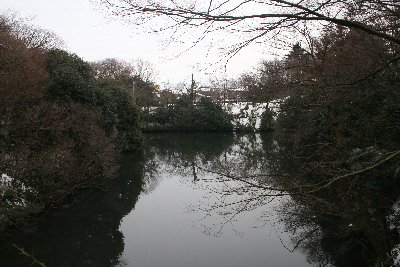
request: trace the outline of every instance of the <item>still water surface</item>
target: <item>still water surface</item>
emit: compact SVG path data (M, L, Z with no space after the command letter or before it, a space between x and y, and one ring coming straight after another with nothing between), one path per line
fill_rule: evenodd
M274 198L264 202L230 205L252 196L251 188L247 191L239 190L244 185L221 178L221 173L228 173L240 176L244 173L255 175L260 174L270 167L268 161L254 156L255 152L265 148L259 135L244 136L217 134L159 134L146 136L147 142L143 153L123 154L121 175L110 183L106 191L88 193L70 206L44 217L27 233L20 233L12 241L24 248L48 266L163 266L167 267L192 266L230 266L306 266L331 265L322 262L311 264L310 253L298 246L293 239L293 232L288 231L287 222L281 218L279 210L291 197ZM16 253L11 244L2 244L0 254L0 266L29 266L32 261ZM275 149L271 143L268 149Z

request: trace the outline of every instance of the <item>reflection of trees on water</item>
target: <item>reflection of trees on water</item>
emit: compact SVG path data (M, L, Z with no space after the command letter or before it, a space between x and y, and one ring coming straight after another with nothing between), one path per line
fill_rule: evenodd
M284 201L279 209L280 219L285 225L285 229L292 234L292 247L287 249L300 249L307 255L310 262L320 265L347 266L400 266L399 257L399 250L400 246L399 231L395 226L400 224L400 217L395 216L399 213L399 202L400 188L391 165L387 164L378 169L371 170L367 173L348 177L328 186L312 192L307 192L307 185L315 183L317 177L323 175L308 165L308 158L277 157L270 169L281 176L275 176L271 184L280 188L288 188L287 192L291 196ZM275 142L268 136L264 141L264 147L267 155L268 147ZM368 165L369 159L365 157L364 161ZM260 195L264 194L265 190L261 190ZM290 188L297 188L291 192Z
M190 211L204 214L200 219L203 230L211 234L219 234L225 225L236 220L234 212L229 212L224 207L240 199L245 200L241 203L237 203L236 207L241 205L241 211L251 210L250 206L259 207L265 199L258 198L248 202L246 198L251 194L258 197L259 191L249 186L244 188L241 182L231 180L219 174L223 173L238 177L251 175L256 179L264 179L265 182L271 178L263 175L272 164L269 159L259 158L263 150L262 143L259 135L207 134L166 134L162 135L147 136L147 142L148 146L145 150L146 163L145 186L150 191L156 187L160 179L166 175L174 175L182 177L182 183L192 182L190 186L206 192L204 198L193 206L187 206ZM220 218L219 229L212 229L207 224L212 221L215 225L215 218Z
M303 186L303 193L299 190L291 192L289 201L282 205L280 213L287 230L292 234L293 248L298 248L304 251L308 256L309 261L323 265L344 266L400 266L396 262L400 240L398 230L392 227L399 224L399 220L393 220L393 208L400 195L400 185L393 175L393 170L390 164L384 164L381 168L373 169L366 173L347 177L319 190L307 190L307 184L313 184L331 170L327 168L321 170L318 165L310 166L308 158L289 159L277 159L276 165L282 173L287 175L282 177L290 182L299 183ZM365 157L363 161L368 165L369 160L377 155L364 153ZM292 179L296 176L298 181ZM320 160L322 165L324 160Z
M302 165L290 158L279 158L271 155L280 149L272 137L255 135L164 134L147 136L147 144L143 156L127 154L123 156L122 175L111 183L107 191L88 194L71 206L50 216L31 233L18 235L13 241L49 266L108 266L123 265L120 258L124 248L123 234L118 230L121 219L133 209L143 187L148 191L154 189L163 175L177 175L189 180L190 186L208 192L205 198L188 207L197 217L206 234L217 235L228 226L240 231L240 220L247 220L249 215L259 216L259 223L284 225L283 231L289 232L293 238L291 244L283 243L289 250L302 250L310 262L318 265L349 266L393 266L400 251L399 239L400 219L399 188L396 179L378 179L377 177L389 177L387 173L370 172L368 177L357 177L343 181L315 194L301 194L297 191L283 190L295 186L300 180L292 179ZM0 253L0 266L27 266L31 261L20 256L10 244L3 244ZM303 175L303 179L313 179Z
M146 145L144 153L145 157L145 175L144 179L145 183L145 192L150 192L156 188L161 177L159 172L166 173L177 173L183 176L193 177L193 169L194 165L207 163L221 156L225 150L232 146L234 139L232 133L218 133L212 134L186 133L178 134L167 133L163 134L152 134L146 135Z
M293 234L293 246L301 248L308 256L309 260L316 263L329 263L335 266L393 266L398 253L399 241L399 230L392 227L399 224L399 219L393 219L393 212L392 208L399 194L399 188L369 190L364 186L353 182L353 184L343 184L341 188L331 188L330 194L316 198L301 196L293 197L291 201L282 207L281 217L285 224L287 230Z
M106 191L89 192L66 209L57 211L54 214L44 217L31 233L25 233L17 235L12 242L23 248L49 266L114 266L121 264L120 257L124 249L124 236L119 230L120 220L133 209L137 201L142 187L143 163L140 155L127 154L122 157L121 174L106 187ZM0 266L29 266L32 262L23 256L17 255L17 251L6 241L5 244L1 244L0 257Z
M227 134L174 134L152 135L147 135L147 148L145 151L146 165L149 170L156 170L158 164L167 164L182 174L194 173L192 169L193 165L212 170L224 171L228 170L237 175L241 173L261 173L265 168L269 166L268 161L260 161L259 153L262 149L260 135L243 135L237 136L229 133Z
M390 176L390 172L372 171L365 175L343 180L323 190L310 194L302 193L300 187L314 181L313 172L303 173L301 160L290 157L277 157L275 152L279 150L277 143L271 136L264 136L261 140L259 135L243 135L226 140L207 137L202 140L194 136L183 138L176 136L166 139L159 136L151 141L155 145L146 151L147 159L151 158L155 170L162 170L196 179L196 186L208 191L207 199L191 209L195 212L203 213L201 224L209 228L204 231L216 235L228 224L233 224L244 213L254 214L254 210L264 210L259 223L269 223L277 221L283 222L285 227L282 231L289 231L292 236L292 244L283 244L290 250L301 250L307 255L310 262L320 265L347 266L395 266L395 258L399 255L400 242L397 228L400 224L400 208L393 214L392 208L399 195L399 187L395 180L378 178ZM148 176L149 181L158 179L157 174ZM221 217L221 224L215 224L215 216ZM217 140L213 144L209 140Z
M281 181L287 181L288 188L302 185L304 187L290 192L290 199L283 204L280 209L280 216L285 225L286 230L292 234L292 249L300 249L307 254L310 262L322 265L345 266L393 266L398 253L399 241L399 231L392 228L396 220L389 221L393 213L393 206L400 194L399 183L394 179L392 169L387 164L378 170L372 170L367 173L348 177L328 186L315 191L306 189L309 184L314 184L320 177L324 177L325 173L320 172L319 166L310 166L308 157L300 158L286 157L288 158L277 158L275 167L283 174ZM329 168L322 171L329 172Z

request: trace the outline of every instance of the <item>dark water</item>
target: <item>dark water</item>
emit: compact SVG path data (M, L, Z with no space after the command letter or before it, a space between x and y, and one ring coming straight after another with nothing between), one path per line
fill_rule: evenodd
M361 227L352 232L355 236L335 235L339 230L349 234L342 227L352 229L355 225L342 220L331 219L332 225L327 225L327 221L312 215L302 218L305 204L294 201L290 196L278 197L260 197L261 192L240 182L228 179L220 174L231 174L239 177L245 175L260 175L271 169L274 163L260 156L260 151L277 149L273 141L254 135L243 136L216 134L163 134L147 136L147 144L143 153L125 154L123 158L120 177L111 182L106 191L89 192L70 206L44 217L26 233L21 233L0 247L0 266L30 266L32 260L18 254L12 243L24 248L47 266L172 266L331 266L374 266L368 263L375 262L376 266L395 265L398 248L396 236L392 232L397 229L397 213L390 215L373 211L366 221L366 235ZM285 212L301 205L293 214ZM358 246L348 245L359 240ZM361 243L365 238L369 238L368 242ZM385 260L382 255L390 255ZM332 229L333 234L326 229Z

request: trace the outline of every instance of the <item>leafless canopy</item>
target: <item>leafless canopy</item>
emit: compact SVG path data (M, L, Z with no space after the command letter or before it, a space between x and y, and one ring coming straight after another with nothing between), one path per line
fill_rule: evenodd
M272 39L278 35L281 39L288 31L295 31L296 27L306 24L312 24L312 28L318 31L330 24L335 24L341 26L360 30L396 45L400 45L399 29L400 9L400 3L396 0L369 0L365 1L357 0L350 1L324 0L207 0L197 1L171 0L167 1L163 0L99 0L104 4L116 15L133 19L136 24L150 26L154 31L171 30L173 38L188 36L179 36L179 30L184 28L190 33L198 33L194 43L201 41L216 32L227 31L232 35L240 36L234 48L230 49L230 53L234 53L253 42L259 42Z

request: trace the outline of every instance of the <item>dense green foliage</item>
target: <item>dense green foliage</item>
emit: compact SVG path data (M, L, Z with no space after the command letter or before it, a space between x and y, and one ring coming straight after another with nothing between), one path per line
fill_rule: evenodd
M400 143L400 111L399 70L400 66L396 58L397 50L381 39L371 36L365 32L337 27L333 27L328 30L305 49L298 44L294 45L291 52L281 61L264 62L258 74L251 76L245 76L243 82L250 94L266 101L279 98L288 97L283 103L277 121L274 125L276 137L282 144L281 148L287 151L293 151L300 156L314 156L316 161L320 160L318 156L326 156L326 160L337 163L346 161L354 149L366 149L373 146L379 151L393 151L398 150ZM271 114L265 114L261 128L272 126ZM312 161L309 166L317 163ZM334 165L332 170L338 167Z
M176 103L168 106L159 107L146 116L144 120L148 125L146 127L150 130L188 131L233 131L233 126L231 122L231 116L222 109L222 107L206 98L201 98L199 102L194 104L188 95L183 95Z
M267 109L262 113L260 126L259 131L262 132L271 132L273 131L275 126L275 122L274 118L273 113L269 108L265 108Z
M117 168L118 151L139 149L141 144L141 136L139 128L139 113L132 97L116 80L97 79L93 74L90 65L77 56L59 49L49 49L45 47L31 46L29 35L25 39L18 35L18 29L25 27L5 17L0 17L0 37L4 46L0 55L0 133L1 137L0 148L0 232L10 225L24 221L27 216L57 205L82 188L96 187L102 184L105 178L113 176Z
M72 100L77 102L95 104L99 101L96 98L95 82L88 63L85 62L75 54L70 54L65 51L57 49L48 51L48 61L47 65L49 73L50 82L48 90L48 94L51 99L57 98L66 101Z
M123 82L113 79L99 79L98 84L100 90L107 100L105 107L111 109L111 116L108 117L110 121L115 117L114 126L117 131L117 138L118 146L123 150L135 150L141 147L142 142L142 138L139 127L139 111L134 102L134 100L131 96L125 89Z
M340 28L328 29L318 40L314 40L314 49L307 50L296 45L288 56L280 62L273 62L281 66L273 75L282 79L268 78L268 71L261 72L254 94L259 90L264 90L262 97L276 98L284 96L289 96L283 103L275 125L273 136L267 136L277 142L279 149L270 153L277 157L275 168L270 173L280 173L275 186L289 191L294 201L284 208L288 230L297 238L316 263L327 263L337 266L393 266L393 259L397 257L398 253L392 242L398 238L398 230L388 229L387 217L399 196L400 144L400 69L398 50L391 46L386 42L359 31ZM317 229L297 233L300 227L304 229ZM265 64L268 69L272 64ZM376 232L381 232L378 239Z

